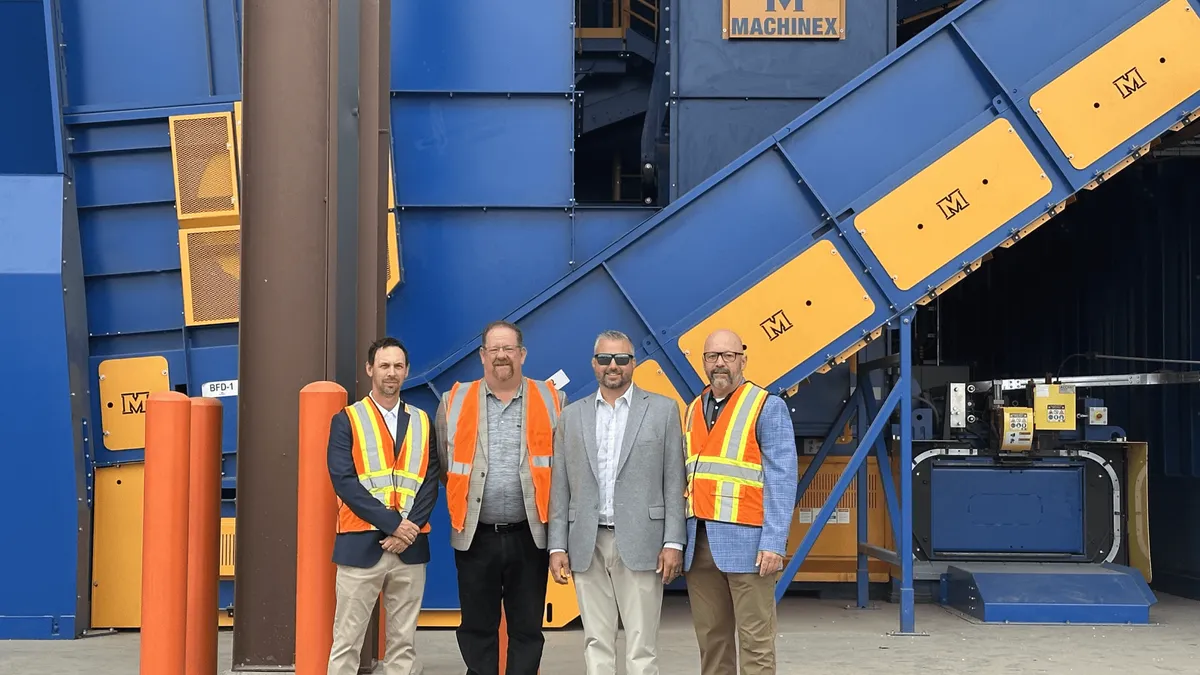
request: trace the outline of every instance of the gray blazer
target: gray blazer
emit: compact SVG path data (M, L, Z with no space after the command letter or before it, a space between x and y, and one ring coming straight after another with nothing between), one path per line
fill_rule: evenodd
M682 425L677 403L670 398L634 387L627 425L618 461L613 503L616 543L623 563L632 570L653 571L657 566L659 553L667 542L686 545L684 451L682 445ZM592 561L599 522L598 448L596 438L596 402L594 393L570 404L563 411L555 433L548 548L567 550L571 569L576 572L586 571Z
M488 468L488 454L489 445L487 415L487 398L489 391L486 382L480 379L478 440L474 456L468 490L467 510L463 532L448 528L451 547L462 552L468 550L473 540L478 524L485 475ZM540 521L524 435L522 435L520 453L520 477L528 525L537 548L545 549L547 541L546 526ZM441 395L435 419L438 451L442 469L441 482L446 483L448 479L446 469L452 459L448 457L447 438L453 431L447 429L447 415L446 404L449 394L449 389ZM520 388L523 419L528 398L524 394L525 383ZM561 406L566 406L566 395L561 391L557 391Z

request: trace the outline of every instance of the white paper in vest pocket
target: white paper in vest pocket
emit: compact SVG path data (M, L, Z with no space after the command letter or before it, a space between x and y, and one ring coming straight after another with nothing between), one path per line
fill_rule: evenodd
M550 377L547 381L551 383L560 391L570 382L569 378L561 368L555 374Z

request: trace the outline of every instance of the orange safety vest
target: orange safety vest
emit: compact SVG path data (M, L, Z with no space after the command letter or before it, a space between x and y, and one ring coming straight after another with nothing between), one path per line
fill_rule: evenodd
M685 441L687 485L687 517L761 527L763 523L763 466L755 431L758 418L768 396L765 390L749 383L743 383L728 398L711 430L707 426L702 402L709 386L689 405L686 415Z
M368 396L345 408L350 424L353 442L352 453L359 481L378 501L407 518L417 493L426 478L429 451L430 423L428 415L422 410L404 403L404 409L409 415L409 421L399 453L395 452L393 440L380 411ZM338 507L337 533L370 531L378 529L357 515L339 498ZM419 531L427 533L431 530L428 522Z
M479 424L486 424L486 411L481 409L479 403L480 380L476 380L465 385L457 382L452 386L445 405L447 424L447 455L450 459L447 469L446 493L451 526L460 533L465 527L470 477L477 445ZM562 407L553 383L525 378L525 416L523 424L528 457L539 518L542 523L547 523L551 480L551 462L553 455L553 434Z

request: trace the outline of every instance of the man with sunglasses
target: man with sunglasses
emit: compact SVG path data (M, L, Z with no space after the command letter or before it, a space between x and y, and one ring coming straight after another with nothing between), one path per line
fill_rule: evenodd
M628 675L658 675L657 642L663 587L680 575L685 540L684 467L679 404L669 398L632 385L635 362L632 340L618 331L604 331L595 342L592 364L599 386L596 395L583 398L565 407L555 433L548 535L551 575L558 584L566 584L572 573L585 634L584 657L587 675L616 675L618 621L624 626L626 639L625 660Z
M798 458L790 412L782 399L747 381L744 372L747 360L741 338L731 330L717 330L705 340L702 362L710 384L688 407L685 417L688 545L684 572L700 654L701 675L774 675L776 671L775 645L776 623L775 585L782 567L796 499Z

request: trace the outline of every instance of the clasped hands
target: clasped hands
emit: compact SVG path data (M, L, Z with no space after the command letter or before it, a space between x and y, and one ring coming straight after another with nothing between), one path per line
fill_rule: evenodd
M420 530L412 521L405 519L395 531L381 541L381 547L386 551L397 554L401 553L405 550L415 541L416 537Z

